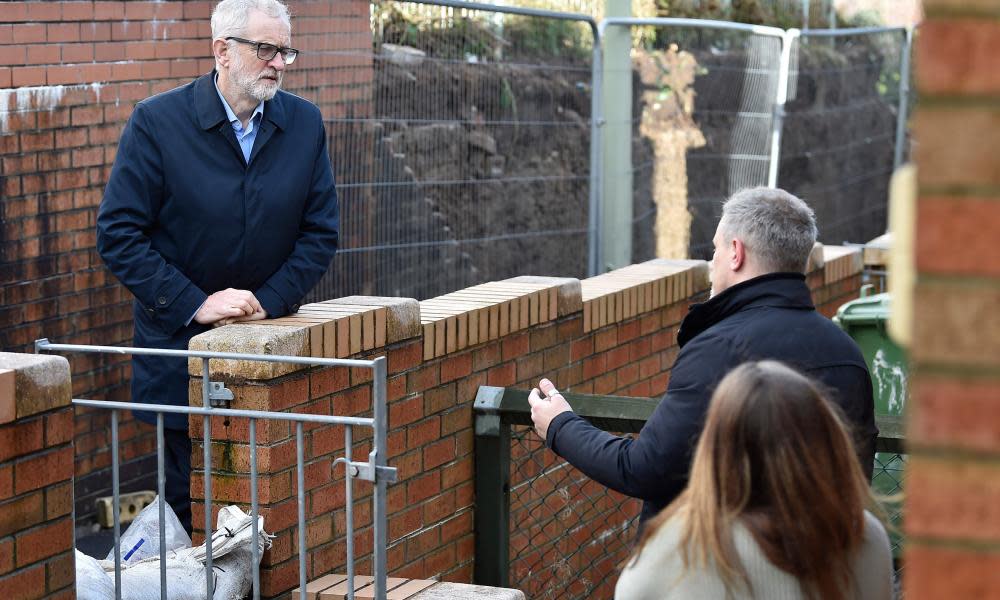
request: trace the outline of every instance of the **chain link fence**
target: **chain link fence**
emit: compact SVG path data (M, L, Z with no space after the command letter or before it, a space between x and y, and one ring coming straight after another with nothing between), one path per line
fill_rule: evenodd
M641 503L594 482L546 448L530 425L530 410L523 390L481 387L475 403L477 519L476 581L488 585L508 585L521 589L527 597L557 600L577 600L612 597L618 576L635 543ZM896 599L902 596L898 587L902 571L901 501L906 456L902 451L901 431L896 417L892 424L881 425L872 483L873 491L885 501L895 562ZM621 399L567 393L581 415L603 430L632 435L640 430L656 402L622 403Z
M510 581L530 599L580 598L612 598L622 561L629 555L635 537L641 502L608 490L547 450L538 435L529 427L511 427L510 542Z

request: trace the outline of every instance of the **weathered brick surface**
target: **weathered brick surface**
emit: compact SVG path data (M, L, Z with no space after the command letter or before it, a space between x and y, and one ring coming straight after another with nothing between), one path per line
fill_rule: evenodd
M1000 227L1000 197L944 197L925 197L918 206L917 225L920 234L917 238L916 257L918 267L923 273L955 274L996 277L1000 276L1000 258L992 249L991 243Z
M921 96L914 119L920 189L916 210L916 285L911 297L914 310L908 435L913 449L907 470L906 531L912 538L905 557L904 584L905 597L919 600L944 597L999 598L1000 522L996 471L1000 466L1000 416L997 381L1000 292L1000 269L987 241L1000 217L997 193L1000 158L985 149L995 146L1000 103L996 94L999 78L989 59L1000 47L996 32L1000 5L994 1L930 0L924 4L928 14L917 37L917 80Z
M473 400L480 385L533 387L541 376L549 376L562 390L655 397L664 393L677 352L676 331L691 301L706 299L708 285L703 262L641 264L602 276L597 287L587 280L574 286L564 282L545 319L540 304L531 304L538 287L510 291L510 282L497 282L467 296L462 292L424 304L435 317L414 315L433 327L417 329L419 336L403 339L353 357L387 356L389 364L389 463L398 469L399 482L389 487L389 567L393 575L468 581L473 569ZM370 415L371 394L367 379L337 368L293 371L235 370L220 364L218 375L229 379L236 407L330 414ZM610 596L619 561L627 555L632 533L618 530L625 515L636 513L640 503L615 495L604 497L599 486L576 472L562 492L549 497L565 515L586 515L585 522L553 521L539 526L553 535L553 544L538 552L565 552L567 543L587 547L586 556L608 555L589 566L583 577L606 582L599 592ZM283 593L297 584L297 541L295 526L294 428L282 423L258 423L261 504L267 530L279 536L264 557L263 586L273 594ZM310 579L344 567L344 469L329 470L332 459L343 455L344 441L342 427L304 427ZM244 419L213 419L212 462L219 473L213 484L213 497L240 502L249 501L248 426ZM448 344L448 324L441 338L435 326L473 311L486 316L485 331L495 322L497 337L472 344L465 329L465 344ZM857 294L861 274L842 267L833 278L820 267L813 296L830 304ZM363 568L371 542L370 485L355 484L357 546ZM622 315L605 311L604 326L584 327L584 307L613 297L622 299ZM541 463L528 462L514 475L515 483L559 464L553 453L540 452ZM355 428L353 456L364 456L370 447L370 432ZM201 465L201 421L192 423L196 467ZM208 333L192 344L211 344L226 337L228 327ZM499 335L499 312L490 313L490 306L507 308L507 334ZM514 503L512 522L527 522L524 504ZM196 498L202 492L204 481L196 472L192 487ZM531 494L540 499L550 481L540 480ZM522 452L528 447L541 449L541 440L530 433ZM572 302L569 291L587 291L589 300ZM532 556L525 555L513 565L514 571L525 568ZM529 539L531 531L517 531L512 543ZM204 512L196 506L194 520L196 528L203 522ZM200 403L200 387L194 381L190 393ZM244 381L238 373L259 378ZM584 495L600 498L591 504Z
M74 595L72 498L73 465L72 415L69 372L67 363L61 357L0 353L0 366L11 370L18 385L0 394L0 405L12 405L16 410L2 412L19 415L8 422L0 423L0 588L14 598L54 598Z
M0 49L7 58L0 67L0 263L0 350L23 352L40 336L64 343L128 345L132 342L130 294L107 272L93 245L96 213L115 153L119 135L136 101L184 83L212 68L209 18L212 2L171 0L160 2L91 2L34 0L0 3ZM326 117L348 114L361 117L370 111L371 61L342 51L370 50L369 3L358 0L292 0L294 44L304 52L287 74L285 88L318 102ZM80 482L77 509L79 518L92 513L94 495L107 493L110 429L107 411L78 410L76 473ZM71 356L74 397L128 400L128 357L104 354ZM153 487L149 455L137 452L122 467L123 486L139 477ZM133 426L122 445L151 449L155 435L151 427ZM334 136L330 151L335 154L344 144ZM130 415L123 414L121 424L133 423Z

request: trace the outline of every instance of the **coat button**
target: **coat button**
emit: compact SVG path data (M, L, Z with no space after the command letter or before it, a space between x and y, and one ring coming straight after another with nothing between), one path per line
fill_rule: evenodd
M166 297L162 296L160 296L157 301L160 305L164 305L168 302L167 301Z

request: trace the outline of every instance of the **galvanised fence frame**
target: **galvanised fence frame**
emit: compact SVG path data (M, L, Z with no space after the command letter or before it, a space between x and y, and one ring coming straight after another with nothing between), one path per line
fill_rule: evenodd
M118 422L120 411L139 410L156 413L157 451L157 486L159 498L159 518L160 597L166 600L168 585L166 571L164 435L164 414L181 414L203 417L204 492L206 545L206 598L212 598L214 590L212 562L212 466L211 417L249 419L250 490L252 527L253 600L260 599L260 557L258 519L259 518L256 421L288 421L295 424L296 450L298 551L300 599L306 600L306 570L307 558L304 465L304 423L344 426L344 456L332 461L331 469L341 462L345 463L345 534L348 598L354 599L354 568L353 479L362 479L374 483L373 508L373 556L375 596L376 600L387 600L387 484L396 481L396 469L387 465L388 448L387 359L383 356L371 360L323 358L88 345L54 344L45 339L35 341L35 352L105 353L200 359L202 367L202 407L196 407L73 399L72 405L111 411L111 437L115 580L115 599L122 599L121 572L122 567L119 474ZM209 363L211 359L256 361L326 367L362 368L372 370L373 417L357 417L287 413L219 408L217 400L233 397L220 383L210 381ZM351 427L367 427L373 430L373 445L367 461L354 461L352 457L353 436Z
M605 66L608 62L605 35L609 28L655 27L738 32L780 40L781 52L775 59L779 79L770 108L770 132L756 145L765 145L769 149L754 160L767 165L766 176L740 177L739 186L754 185L778 186L782 184L779 171L782 139L785 128L785 107L793 90L789 84L795 80L794 52L797 40L806 36L845 37L897 32L904 38L899 69L899 101L896 110L896 126L892 165L897 168L904 159L906 124L909 102L909 62L911 30L903 28L813 29L783 29L729 22L697 19L662 18L609 18L598 22L588 15L455 0L384 0L384 6L401 7L425 6L457 11L452 18L456 20L478 15L489 21L489 15L526 17L537 20L539 24L562 22L582 24L592 34L589 126L590 136L586 228L586 276L592 276L604 271L607 266L602 245L603 238L626 236L628 231L606 231L604 210L612 200L604 198L605 184L603 170L606 122L603 103ZM368 257L362 260L350 259L352 267L338 264L331 270L364 268L369 274L360 274L362 281L375 276L381 263L379 257L406 255L406 247L414 249L411 258L421 256L422 249L434 246L471 244L485 248L494 244L493 237L469 239L458 236L453 240L421 239L361 240L360 245L352 245L346 234L341 260L349 260L347 256ZM359 277L352 274L341 284L322 283L310 296L334 296L342 293L363 293L353 281ZM366 181L340 181L345 199L363 188L399 188L406 182ZM421 179L418 173L412 187L415 195L423 198L423 191L439 184L457 185L462 182L439 182ZM372 220L376 216L358 210L344 210L344 232L351 233L351 219ZM517 237L525 237L525 243L531 244L529 237L536 232L509 231L502 235L504 244ZM346 127L360 119L334 117L329 122L334 125L342 121ZM383 266L387 273L377 273L380 279L404 276L388 272L396 267ZM391 203L413 201L405 194L393 196ZM382 117L374 114L361 120L377 125ZM808 17L809 0L802 0L803 17ZM377 219L383 222L394 217L390 214L379 214ZM736 190L719 192L718 202ZM374 53L371 60L384 61L386 57ZM483 209L472 204L465 210L474 211ZM544 270L544 265L531 264L531 268ZM398 121L405 122L412 117L401 115ZM505 185L503 177L496 179L496 185ZM551 229L556 230L567 227L556 223ZM361 160L379 161L378 155ZM614 101L632 102L631 98L622 98ZM330 151L336 156L337 148L332 146ZM358 148L346 148L349 154ZM568 273L551 273L557 275L576 275ZM369 147L362 143L362 152ZM414 35L424 35L420 29ZM643 259L652 256L633 257Z
M554 457L533 431L527 390L480 386L474 405L475 455L476 466L475 481L477 508L475 515L476 547L475 580L477 584L499 586L521 586L523 581L510 581L511 566L517 555L512 556L511 531L532 527L534 523L510 522L512 489L537 486L540 491L531 497L557 494L559 482L553 482L557 471L576 470L556 456L557 467L542 468L527 480L513 480L510 469L516 461L512 451L517 449L518 460L524 459L523 439L532 438L540 443L527 450L529 462ZM655 399L583 394L564 392L565 397L576 413L604 431L628 434L639 433L658 403ZM876 444L876 453L889 453L899 459L876 464L873 479L888 477L896 478L905 449L904 425L902 416L876 415L879 432ZM547 598L590 598L590 590L580 595L561 587L561 582L555 582L541 593ZM636 511L625 525L617 529L618 537L630 538L624 545L630 547L638 516ZM548 568L567 557L557 551L543 567ZM628 556L602 556L616 564ZM577 554L580 548L570 543L567 554ZM583 577L584 573L574 570L576 578ZM895 522L899 514L890 515ZM543 544L550 542L546 539L537 541ZM564 535L561 529L555 535Z
M798 74L796 60L801 40L814 38L859 40L880 35L899 35L898 98L895 108L895 128L890 171L897 169L905 159L906 126L911 99L909 82L913 29L902 27L875 27L836 29L784 29L738 23L697 19L669 18L609 18L600 21L599 30L603 42L609 28L614 27L632 29L638 27L669 28L674 31L687 30L711 30L721 32L738 32L780 40L780 56L777 61L777 81L773 88L774 98L770 108L770 128L769 139L758 139L755 145L759 147L767 146L769 152L743 156L740 160L766 161L767 167L766 177L744 173L736 184L730 180L730 188L719 193L719 197L711 200L720 204L730 194L748 186L784 187L793 193L804 194L805 199L810 200L807 190L799 191L789 182L783 183L781 172L783 136L787 129L787 105L793 99ZM600 125L604 125L603 114L595 113L594 117ZM834 243L867 241L836 239ZM595 142L603 145L603 128L599 127L602 137ZM841 181L833 181L833 187L840 190ZM817 153L828 151L824 148L814 148ZM602 180L599 187L602 193L606 188ZM597 253L601 253L602 243L597 243ZM618 102L631 102L630 98L621 98ZM598 264L604 264L603 256L598 256ZM604 56L604 63L611 63L610 57ZM652 256L639 256L635 259L648 259ZM887 185L889 172L882 182ZM699 252L692 252L691 257L698 257ZM693 173L690 164L686 172ZM859 143L867 143L862 138Z

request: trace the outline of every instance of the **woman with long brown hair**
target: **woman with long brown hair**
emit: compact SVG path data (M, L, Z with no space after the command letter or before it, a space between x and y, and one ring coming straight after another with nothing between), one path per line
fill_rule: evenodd
M892 564L888 538L882 525L867 509L878 510L858 463L849 436L836 412L813 381L779 362L749 362L728 373L714 393L692 465L689 483L684 492L647 525L646 531L618 581L614 598L619 600L729 598L840 600L892 598Z

